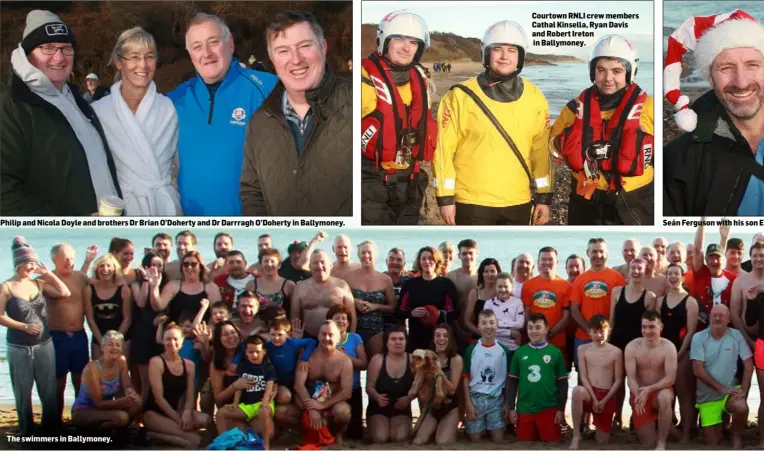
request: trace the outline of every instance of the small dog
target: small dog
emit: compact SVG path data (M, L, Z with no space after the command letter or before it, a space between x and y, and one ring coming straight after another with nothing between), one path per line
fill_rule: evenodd
M440 363L437 354L430 350L417 349L412 355L412 363L415 376L409 395L416 395L424 405L430 403L433 408L439 408L445 400L446 396L443 385L443 373L440 369Z

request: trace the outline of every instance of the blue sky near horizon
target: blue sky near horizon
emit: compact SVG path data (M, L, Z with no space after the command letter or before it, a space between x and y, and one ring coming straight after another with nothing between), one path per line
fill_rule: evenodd
M426 22L430 31L449 32L465 37L481 38L485 30L492 24L501 20L511 20L517 22L523 27L530 42L529 52L540 54L572 55L584 59L588 58L590 46L600 37L605 34L619 34L630 40L635 47L641 60L646 61L653 61L653 17L654 2L648 1L601 2L597 1L542 1L484 2L442 1L436 2L414 1L401 2L385 1L367 1L362 1L362 24L377 23L388 13L397 10L403 9L422 16ZM532 19L532 13L620 13L639 14L639 19L628 20L628 28L585 29L594 32L594 38L544 38L562 40L584 40L585 47L566 46L566 47L532 46L532 32L542 30L532 28L532 22L543 19Z

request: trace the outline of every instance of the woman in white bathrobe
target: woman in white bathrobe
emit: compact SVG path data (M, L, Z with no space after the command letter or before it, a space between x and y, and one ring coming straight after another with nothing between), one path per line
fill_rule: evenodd
M125 214L135 216L171 216L182 215L178 191L172 183L171 173L178 146L178 120L175 108L170 99L158 93L153 79L157 64L157 49L154 37L138 26L122 33L119 37L112 53L110 63L118 69L117 82L111 87L111 94L91 104L102 124L116 164L117 175L126 206Z

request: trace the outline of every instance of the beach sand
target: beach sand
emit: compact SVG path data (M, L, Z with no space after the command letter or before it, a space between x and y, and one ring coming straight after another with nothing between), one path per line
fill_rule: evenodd
M470 449L567 449L573 433L567 432L559 443L525 442L515 442L513 435L502 443L494 444L487 437L478 444L472 444L463 434L459 435L456 443L444 446L437 446L433 443L427 446L415 446L401 443L380 445L350 440L346 440L343 447L336 446L325 449L353 449L376 450L397 448L457 450ZM108 447L103 445L85 445L74 443L67 445L63 443L27 445L23 447L19 444L10 442L7 436L15 434L17 427L17 420L14 405L2 404L0 408L0 449L102 449ZM613 431L609 445L599 446L592 440L583 440L581 449L643 449L638 443L635 434L627 431ZM696 435L690 444L681 444L669 441L669 449L728 449L731 445L728 439L717 448L703 446L702 435ZM299 439L297 435L289 430L276 435L272 449L283 449L297 445ZM743 444L745 449L758 449L758 431L752 423L744 432ZM67 406L64 413L65 422L63 435L79 435L69 423L71 406ZM40 406L34 406L35 423L40 423ZM118 445L118 449L143 449L131 444ZM165 449L172 448L165 445L152 444L146 449ZM749 414L749 423L756 420L756 412ZM629 420L628 414L624 413L624 420L627 425ZM568 424L573 423L568 416Z
M441 98L448 91L450 87L463 81L467 78L475 75L484 70L479 62L452 62L452 71L445 73L432 71L432 62L423 62L424 67L430 68L431 78L436 87L437 91L434 97L431 111L437 118L437 108ZM550 225L567 224L568 199L570 190L570 170L563 164L556 167L556 178L554 199L551 208L551 214ZM420 215L426 225L443 225L444 223L440 215L432 183L430 183L426 191L425 201ZM426 163L421 166L432 180L432 171L430 163Z

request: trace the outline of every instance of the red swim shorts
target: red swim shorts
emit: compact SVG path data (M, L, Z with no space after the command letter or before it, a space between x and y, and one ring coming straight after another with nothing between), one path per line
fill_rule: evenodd
M592 413L593 417L593 422L597 429L609 434L612 429L612 424L616 408L616 403L615 396L612 396L599 413L594 413L592 410L592 402L585 402L583 406L584 410L584 413ZM598 401L603 399L608 395L609 390L592 387Z
M518 418L516 430L517 440L522 441L535 441L539 438L545 442L555 442L561 440L561 426L554 421L557 410L556 407L533 414L518 414Z
M760 371L764 371L764 340L760 338L756 340L754 350L754 361L756 368Z
M645 404L645 412L641 414L636 413L635 405L636 397L634 393L631 393L629 402L632 409L632 413L634 422L634 427L637 429L650 424L658 419L657 396L661 390L656 390L649 394ZM673 388L669 388L673 392Z

